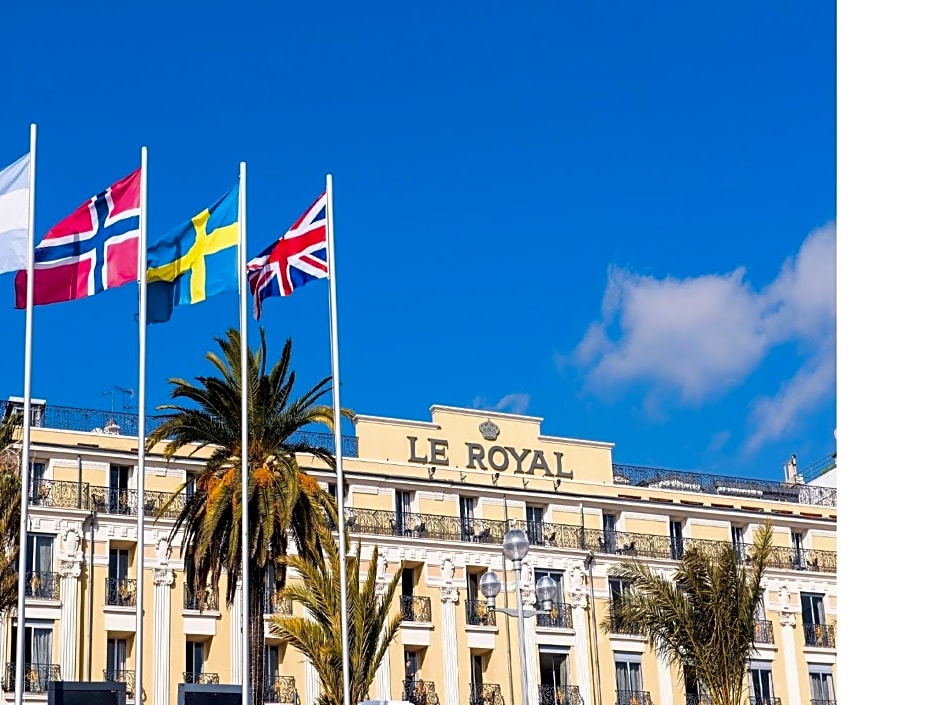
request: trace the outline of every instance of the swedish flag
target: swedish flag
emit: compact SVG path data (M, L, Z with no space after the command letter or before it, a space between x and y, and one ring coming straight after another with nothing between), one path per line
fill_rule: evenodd
M148 284L147 323L160 323L169 321L175 306L195 304L222 292L239 289L237 258L239 236L238 213L238 197L239 189L237 185L215 203L185 223L173 229L147 248Z

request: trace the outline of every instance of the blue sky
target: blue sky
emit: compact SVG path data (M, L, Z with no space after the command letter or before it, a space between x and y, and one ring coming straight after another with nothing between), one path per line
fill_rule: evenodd
M86 199L136 168L142 144L150 148L150 237L194 216L234 184L240 159L248 163L249 254L281 235L322 190L324 173L334 173L343 404L363 413L425 419L431 404L495 407L541 415L546 434L614 441L617 461L778 479L791 452L807 464L835 448L835 3L809 0L789 3L589 3L521 2L479 10L442 3L269 3L264 11L246 3L169 2L149 11L131 5L45 2L9 7L4 18L0 166L26 152L29 122L39 123L37 238ZM34 394L52 404L107 408L109 388L137 386L136 288L132 285L81 301L35 309ZM176 312L171 323L149 328L148 406L167 400L167 377L200 375L213 337L237 322L237 297L231 293ZM311 385L330 372L326 282L310 284L288 299L267 301L262 321L274 346L292 336L302 384ZM13 276L0 276L0 325L4 331L0 394L22 393L23 312L13 310Z

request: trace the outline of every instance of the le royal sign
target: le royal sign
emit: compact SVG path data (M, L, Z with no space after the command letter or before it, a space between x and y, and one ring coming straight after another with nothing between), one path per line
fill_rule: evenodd
M533 475L538 472L545 476L572 479L573 471L565 470L563 453L555 451L547 455L542 449L518 448L496 444L500 429L490 419L480 424L479 429L486 444L475 442L465 442L465 468L497 472L512 472L516 474ZM408 436L409 448L408 462L446 467L451 463L451 449L448 440L434 438L420 439L415 436Z

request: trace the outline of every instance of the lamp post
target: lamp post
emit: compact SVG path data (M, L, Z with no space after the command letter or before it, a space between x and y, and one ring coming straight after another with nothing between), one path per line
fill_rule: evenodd
M518 622L521 664L523 704L528 696L528 678L526 654L524 620L538 615L550 613L557 593L557 583L549 576L544 576L537 581L535 588L536 596L540 609L526 610L523 605L521 585L522 577L522 563L529 550L530 545L526 532L518 528L513 528L506 532L502 546L505 558L512 562L516 580L516 609L496 607L496 599L502 588L498 575L492 570L485 572L478 583L480 591L486 599L489 612L499 612L517 618Z

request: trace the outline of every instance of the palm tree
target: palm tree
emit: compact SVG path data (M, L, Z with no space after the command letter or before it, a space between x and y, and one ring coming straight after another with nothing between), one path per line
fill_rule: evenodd
M317 402L331 390L329 377L294 400L295 372L290 369L292 342L286 341L280 356L268 370L267 350L263 329L259 349L250 353L248 361L249 413L249 573L245 581L241 573L241 391L240 334L231 328L224 338L216 338L222 355L211 352L206 356L220 376L196 376L196 384L177 378L170 379L172 399L189 401L196 406L162 405L158 410L170 412L148 438L148 450L165 441L163 453L167 459L188 448L190 454L211 448L205 467L190 483L191 490L173 527L172 537L182 531L187 568L186 583L201 610L212 592L218 588L221 572L227 572L226 603L232 607L240 578L249 586L248 639L250 654L250 684L254 704L262 705L264 693L264 616L269 587L277 591L285 585L284 559L291 538L302 556L310 561L320 557L323 528L335 523L335 507L329 494L298 466L297 455L305 452L332 468L336 461L331 451L297 438L297 432L309 424L321 424L333 429L333 410ZM164 506L162 514L187 487L183 484ZM344 410L343 415L354 421L352 412Z
M755 613L762 600L762 579L772 551L772 528L766 523L756 533L746 561L742 564L732 543L720 543L716 550L706 551L700 544L685 548L672 580L654 573L649 567L634 560L624 561L611 569L610 576L625 580L630 587L611 606L601 625L605 633L619 632L628 623L632 632L645 636L658 655L679 668L686 680L701 684L714 705L740 705L743 696L748 662L754 651Z
M19 553L21 482L18 453L14 446L18 431L21 426L22 414L14 413L7 416L0 425L0 614L16 608L18 599L18 576L15 566Z
M299 572L300 582L288 583L282 594L303 605L307 617L276 615L271 618L270 632L284 639L305 655L316 669L320 682L320 694L316 705L342 705L344 697L341 608L339 584L339 552L335 541L330 534L322 542L324 555L322 560L310 560L297 556L287 558L287 565ZM402 618L399 612L392 614L395 593L403 570L399 569L383 591L378 591L378 547L374 547L365 580L360 583L361 541L348 563L347 577L351 702L358 703L368 699L370 686L385 654L400 628Z

